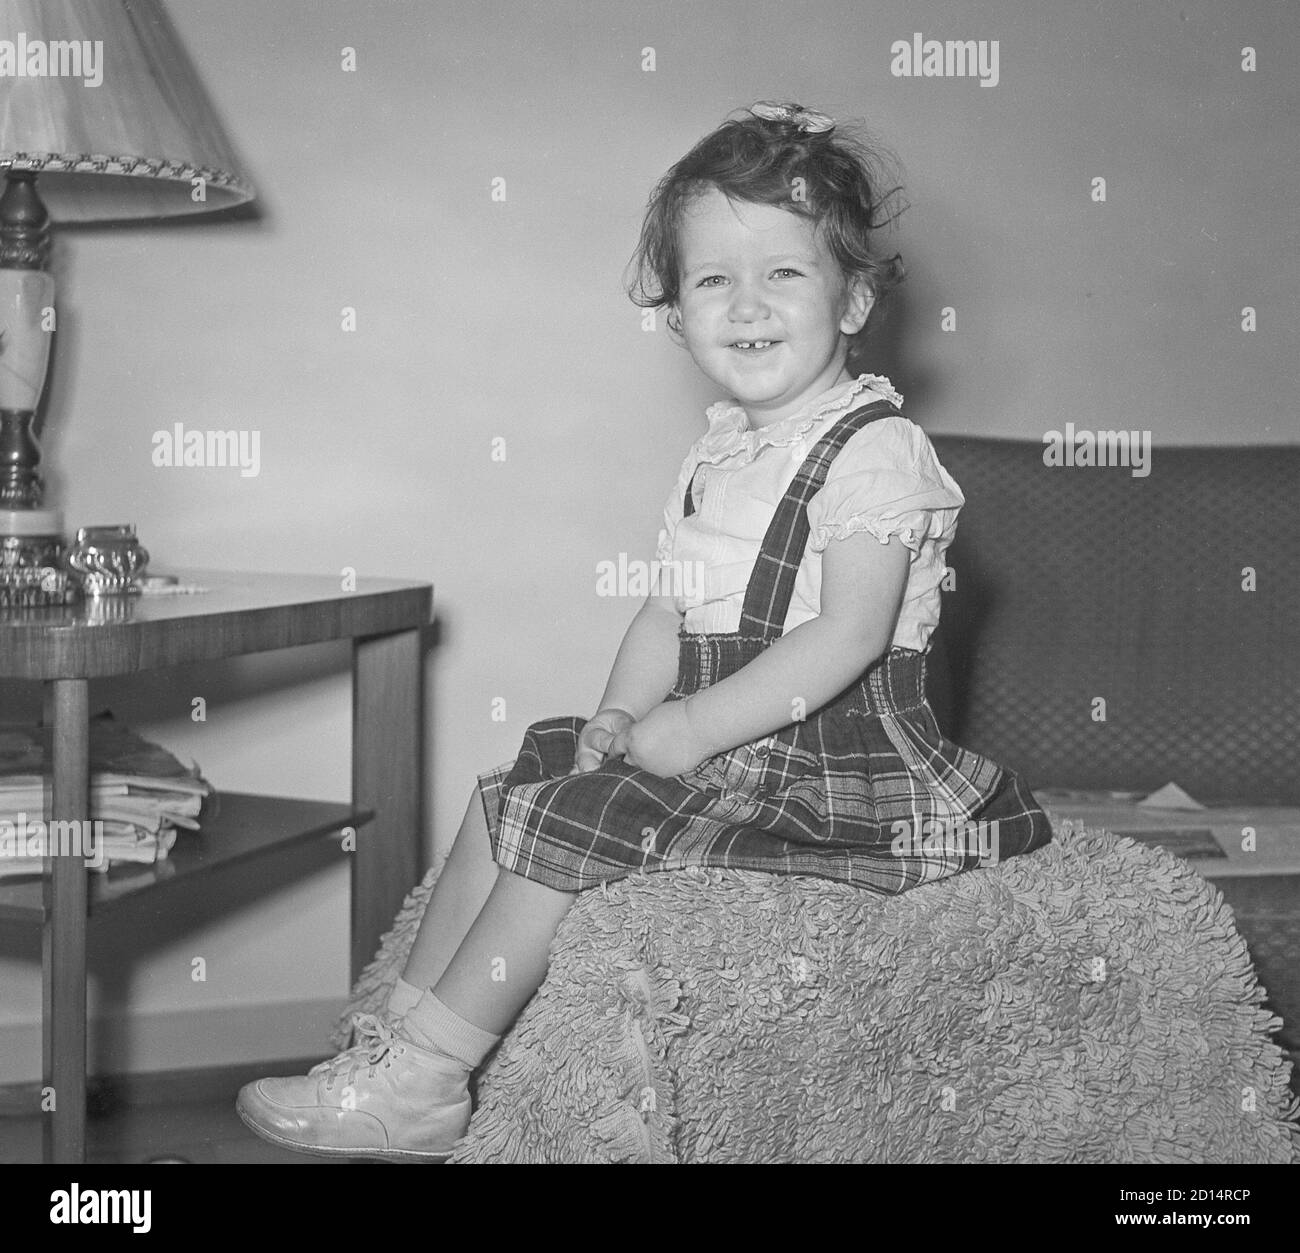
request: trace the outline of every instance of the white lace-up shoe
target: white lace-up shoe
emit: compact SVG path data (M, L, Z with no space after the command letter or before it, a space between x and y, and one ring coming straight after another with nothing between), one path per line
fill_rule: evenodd
M302 1076L262 1079L242 1087L235 1108L246 1125L263 1139L286 1148L318 1156L350 1156L388 1160L425 1161L445 1159L468 1127L471 1111L467 1070L460 1062L417 1045L403 1034L400 1021L391 1016L359 1015L354 1019L356 1044Z

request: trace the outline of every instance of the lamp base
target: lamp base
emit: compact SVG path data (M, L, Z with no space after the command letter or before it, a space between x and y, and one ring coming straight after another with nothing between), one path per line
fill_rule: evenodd
M58 510L42 508L11 510L0 510L0 606L55 606L75 603L81 599L80 589L69 577L64 561L65 549L62 514Z

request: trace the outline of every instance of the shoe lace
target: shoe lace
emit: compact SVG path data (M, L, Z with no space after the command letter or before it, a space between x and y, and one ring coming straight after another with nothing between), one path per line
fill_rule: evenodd
M332 1089L338 1078L347 1084L361 1067L369 1067L371 1071L399 1046L400 1041L394 1029L396 1020L387 1014L380 1016L362 1013L353 1016L355 1043L332 1059L318 1064L308 1073L326 1077L326 1089Z

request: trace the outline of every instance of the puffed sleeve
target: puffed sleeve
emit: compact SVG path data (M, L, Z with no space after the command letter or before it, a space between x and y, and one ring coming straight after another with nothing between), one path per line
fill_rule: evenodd
M957 512L965 502L959 487L939 462L926 433L905 417L888 417L871 424L851 437L832 463L825 484L808 503L811 550L822 552L832 540L867 530L884 545L895 535L914 553L928 540L950 540L955 532Z
M672 561L676 530L684 515L684 503L685 493L693 477L698 461L694 446L680 469L676 483L664 506L663 516L656 549L656 560L662 564Z

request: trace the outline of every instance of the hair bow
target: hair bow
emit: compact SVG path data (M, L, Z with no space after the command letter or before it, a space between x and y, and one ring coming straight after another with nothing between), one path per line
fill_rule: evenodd
M766 120L791 124L801 131L807 133L819 133L831 130L835 125L834 119L825 114L796 105L763 101L756 103L749 108L751 113Z

